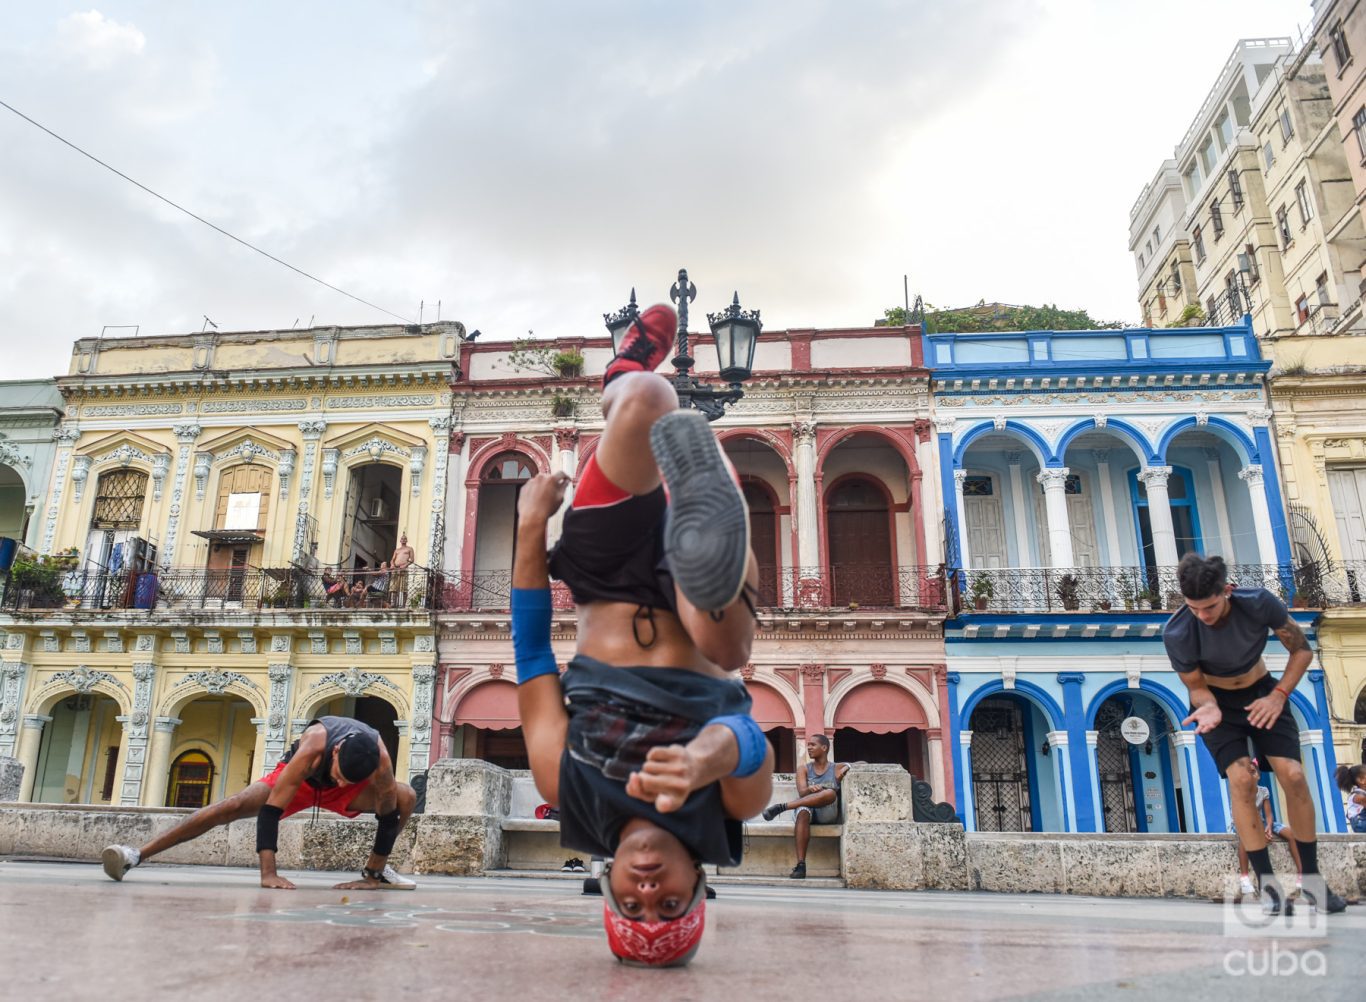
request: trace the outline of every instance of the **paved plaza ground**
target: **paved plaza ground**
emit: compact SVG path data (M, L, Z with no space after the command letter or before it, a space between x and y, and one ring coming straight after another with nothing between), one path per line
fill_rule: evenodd
M354 874L290 873L300 888L292 893L260 890L254 871L235 868L148 865L118 884L107 879L96 864L0 860L0 943L4 943L4 996L15 1000L193 998L198 1000L309 997L345 998L751 1000L833 997L844 999L1282 999L1304 992L1341 999L1366 997L1366 905L1330 918L1317 938L1268 940L1226 935L1223 906L1188 901L1027 895L876 892L794 886L719 886L719 900L709 903L707 936L696 960L686 970L652 971L623 968L609 958L601 925L601 899L581 896L577 880L421 877L417 892L340 892L330 886ZM1270 962L1285 974L1231 975Z

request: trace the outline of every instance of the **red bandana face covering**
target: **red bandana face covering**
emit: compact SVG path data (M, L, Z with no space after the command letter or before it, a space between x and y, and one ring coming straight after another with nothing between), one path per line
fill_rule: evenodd
M683 966L690 961L700 945L705 923L705 877L699 877L693 899L686 913L675 919L656 922L643 922L630 919L620 913L610 886L610 872L604 874L601 881L604 900L604 923L611 951L622 963L639 966L660 967Z

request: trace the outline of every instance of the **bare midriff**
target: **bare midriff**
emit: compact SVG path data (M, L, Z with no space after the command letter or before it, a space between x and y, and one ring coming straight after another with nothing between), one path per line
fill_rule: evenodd
M1268 674L1264 660L1259 658L1256 664L1240 675L1234 676L1215 676L1205 672L1204 680L1210 687L1225 690L1239 690L1249 687Z
M638 667L685 668L718 678L728 678L728 674L701 655L676 615L666 610L656 608L648 619L641 608L633 604L599 601L577 607L578 636L577 653L613 666Z

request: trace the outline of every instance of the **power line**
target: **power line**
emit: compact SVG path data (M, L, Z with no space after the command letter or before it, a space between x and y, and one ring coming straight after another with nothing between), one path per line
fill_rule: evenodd
M151 189L44 126L0 99L0 105L50 136L166 204L247 248L300 275L348 298L409 324L412 320L337 287L275 256L209 221Z

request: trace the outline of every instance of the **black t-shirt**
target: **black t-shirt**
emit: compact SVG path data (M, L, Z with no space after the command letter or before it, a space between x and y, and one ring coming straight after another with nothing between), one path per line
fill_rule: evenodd
M743 852L742 822L726 816L718 782L693 792L677 812L659 813L653 804L628 795L624 782L654 744L686 743L712 718L726 714L748 714L753 703L740 679L719 679L681 668L616 668L577 655L562 678L570 716L567 746L560 763L559 798L561 845L598 856L615 856L622 828L632 818L643 817L676 836L700 861L722 866L739 866Z
M1284 626L1288 618L1287 606L1265 588L1234 589L1229 598L1231 611L1218 626L1206 626L1185 605L1172 615L1164 629L1163 638L1167 653L1175 670L1183 674L1198 670L1208 675L1220 677L1235 677L1243 674L1253 667L1262 656L1268 639L1268 631Z

